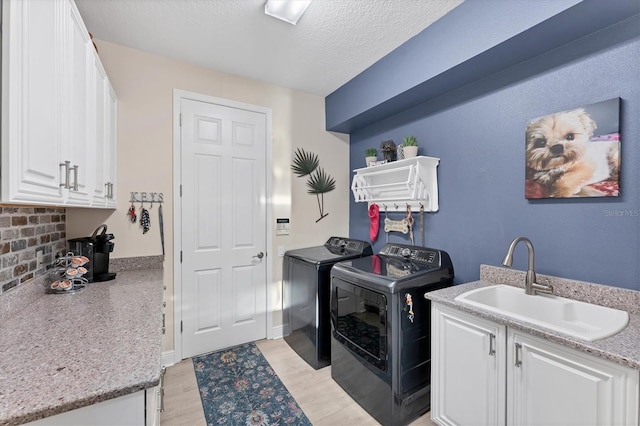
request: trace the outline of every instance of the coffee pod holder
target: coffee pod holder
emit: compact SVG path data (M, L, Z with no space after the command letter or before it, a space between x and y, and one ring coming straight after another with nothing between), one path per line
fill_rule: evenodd
M57 257L48 272L49 279L45 281L47 293L52 294L72 294L84 289L89 280L83 277L88 271L85 266L90 260L84 256L78 256L69 251L66 255Z

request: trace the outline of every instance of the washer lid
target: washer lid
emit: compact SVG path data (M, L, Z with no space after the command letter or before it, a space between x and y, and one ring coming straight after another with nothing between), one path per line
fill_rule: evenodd
M363 241L337 237L331 237L325 245L291 250L286 252L285 256L301 260L302 261L318 265L322 264L333 263L356 258L363 256L372 254L372 249L370 244Z
M340 262L333 266L331 275L371 289L394 293L410 286L420 286L431 287L435 284L440 284L444 282L451 282L453 278L453 266L447 253L441 250L400 244L386 244L379 254Z
M375 255L366 257L354 259L339 265L340 268L348 270L351 274L362 275L374 275L380 278L387 279L390 281L395 281L419 275L428 274L441 268L436 266L407 259L402 259L390 257L382 255Z

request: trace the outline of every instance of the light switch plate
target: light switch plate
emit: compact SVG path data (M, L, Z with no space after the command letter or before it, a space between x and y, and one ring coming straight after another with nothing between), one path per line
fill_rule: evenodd
M290 220L287 218L277 218L276 221L276 235L289 235L290 231Z

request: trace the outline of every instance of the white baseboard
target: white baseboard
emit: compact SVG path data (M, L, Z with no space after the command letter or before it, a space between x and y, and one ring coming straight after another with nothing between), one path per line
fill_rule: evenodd
M170 350L162 353L161 358L161 365L165 367L167 367L175 364L176 363L175 358L175 354L174 350Z
M181 360L175 360L175 350L170 350L162 353L161 358L161 365L165 367L171 366L175 364ZM285 324L280 326L272 327L271 332L267 337L267 339L276 339L284 337Z
M282 325L280 326L276 326L271 328L271 333L266 337L269 339L274 339L281 338L285 335L284 332L285 327L286 326Z

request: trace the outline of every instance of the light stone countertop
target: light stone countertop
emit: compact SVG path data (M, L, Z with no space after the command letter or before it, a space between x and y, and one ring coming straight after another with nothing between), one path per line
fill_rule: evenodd
M554 295L624 310L629 313L629 324L620 332L607 338L591 342L575 338L526 322L456 301L455 297L473 289L500 284L524 287L525 273L481 264L480 280L426 293L424 297L436 302L546 339L635 369L640 369L640 292L626 289L560 278L538 274L538 282L554 285Z
M149 388L159 384L161 363L163 270L155 268L147 270L120 271L114 281L87 284L84 289L74 294L44 294L44 285L39 283L42 296L0 323L0 425L14 425L36 420Z

